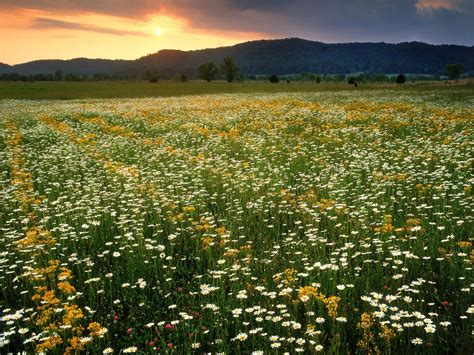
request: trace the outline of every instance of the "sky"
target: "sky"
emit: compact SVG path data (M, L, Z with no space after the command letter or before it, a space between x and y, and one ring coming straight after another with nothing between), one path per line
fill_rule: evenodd
M390 42L421 41L433 44L453 44L474 45L474 0L143 0L0 0L0 63L17 64L38 59L67 59L80 57L120 59L133 59L165 49L177 49L188 50L231 45L249 40L296 37L325 42Z

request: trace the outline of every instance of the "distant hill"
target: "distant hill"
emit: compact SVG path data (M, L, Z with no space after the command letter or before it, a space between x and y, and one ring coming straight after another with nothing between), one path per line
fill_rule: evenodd
M303 72L337 74L345 74L358 72L381 73L443 74L447 63L464 63L465 72L474 72L474 46L444 45L431 45L419 42L408 42L396 44L380 43L347 43L329 44L296 38L287 39L251 41L232 46L191 51L165 50L134 60L113 60L80 58L69 60L40 60L12 66L0 64L0 72L16 72L23 75L45 73L51 73L60 68L65 74L85 74L92 75L96 73L127 75L140 75L148 70L155 74L167 76L181 73L193 76L199 64L210 60L218 64L227 56L233 57L241 72L247 74L295 74Z
M10 73L12 71L13 67L9 65L2 63L0 63L0 73Z

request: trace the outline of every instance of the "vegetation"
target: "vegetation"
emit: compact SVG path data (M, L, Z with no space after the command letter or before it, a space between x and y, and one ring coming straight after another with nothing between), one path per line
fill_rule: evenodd
M207 80L205 81L210 82L216 79L218 74L218 69L214 63L211 62L207 62L202 64L198 67L198 76L202 79Z
M178 77L178 79L179 81L185 83L183 82L188 82L189 80L187 76L188 75L183 74L180 74Z
M349 76L347 82L349 83L347 84L351 84L353 85L357 84L357 79L353 76Z
M277 75L276 74L272 74L269 78L269 82L272 83L278 83L279 81L279 79Z
M16 72L25 76L41 73L51 73L60 68L64 74L73 74L79 76L87 75L91 76L95 73L102 73L109 76L115 75L123 79L135 79L141 77L143 70L148 69L161 78L171 78L177 74L183 73L192 78L196 76L196 70L201 63L208 62L221 63L225 57L232 57L242 74L267 76L273 73L280 75L296 74L305 72L325 74L378 73L412 73L436 75L444 75L446 65L450 63L462 63L468 76L474 74L474 47L450 45L433 45L417 42L395 44L381 43L359 43L329 44L294 38L290 39L257 41L248 42L229 47L191 51L164 50L136 60L126 61L75 59L67 61L51 60L36 61L14 66L0 65L0 72L11 73Z
M220 95L174 98L59 101L0 101L0 171L1 177L0 236L0 353L155 353L188 354L197 353L256 354L290 353L367 354L470 353L474 307L472 300L473 228L472 149L474 122L472 91L449 85L429 91L385 90L303 93ZM267 87L291 87L296 85L267 83Z
M238 68L235 64L234 59L230 57L225 57L221 66L221 71L224 76L225 80L230 83L234 81L236 78L238 72Z
M171 81L162 81L153 85L147 82L141 81L126 82L122 81L96 81L74 82L6 82L0 83L0 99L68 99L101 98L167 97L181 95L215 94L226 93L258 93L265 92L269 93L288 92L313 92L350 90L344 82L328 80L319 85L315 85L309 82L294 82L290 85L285 85L269 83L268 76L260 81L254 81L230 84L222 82L203 83L194 81L187 83L182 83L177 80ZM381 88L388 90L425 91L441 90L449 91L451 85L447 85L443 82L426 84L422 82L414 85L405 85L397 87L390 83L362 83L358 89L371 91ZM459 94L467 95L472 91L473 85L466 81L462 81L457 84Z
M399 84L404 84L406 82L406 78L404 74L400 74L398 75L397 75L396 79L396 83Z
M458 80L461 76L464 71L464 65L462 64L448 64L446 67L446 72L450 80Z

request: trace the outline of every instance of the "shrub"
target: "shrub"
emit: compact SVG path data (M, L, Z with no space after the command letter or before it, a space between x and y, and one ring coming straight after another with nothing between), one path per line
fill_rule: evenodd
M276 74L272 74L269 79L269 82L272 83L279 83L279 79L277 75Z
M399 84L404 84L406 81L405 75L404 74L400 74L398 75L397 75L396 79L396 83Z

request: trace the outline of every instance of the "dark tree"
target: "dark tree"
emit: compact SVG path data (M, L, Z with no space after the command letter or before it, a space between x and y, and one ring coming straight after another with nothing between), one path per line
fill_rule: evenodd
M356 83L356 78L353 76L349 76L351 77L348 77L347 83L353 85Z
M406 78L404 74L401 74L397 75L395 82L398 84L404 84L406 82Z
M208 82L210 82L216 78L218 73L218 69L214 63L212 62L202 63L198 68L198 76Z
M238 70L235 64L234 59L230 57L225 57L221 66L221 71L223 74L225 78L229 83L234 81L236 77Z
M449 64L447 65L446 66L446 72L450 80L458 80L464 71L464 65L462 64Z
M143 74L143 78L146 80L150 81L154 76L152 72L150 71L152 70L147 69Z
M270 83L279 83L279 79L277 75L276 74L272 74L269 79Z
M54 80L57 81L61 81L63 78L63 74L62 70L58 69L56 69L54 75Z

